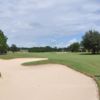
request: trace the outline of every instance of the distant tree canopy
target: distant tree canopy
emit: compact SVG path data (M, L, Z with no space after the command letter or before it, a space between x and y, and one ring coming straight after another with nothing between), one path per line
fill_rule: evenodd
M45 47L37 47L29 48L28 51L31 52L59 52L66 51L66 48L60 48L47 46Z
M67 48L67 49L72 52L79 52L80 46L81 45L77 42L76 42L72 44Z
M10 46L10 51L14 52L12 53L19 51L20 49L14 44L12 44L11 48Z
M0 54L4 54L7 53L8 46L7 43L7 38L4 34L2 30L0 30Z
M83 47L87 49L89 51L93 53L91 54L99 53L100 49L100 33L97 31L93 31L91 30L87 32L86 33L83 37L82 43Z
M94 30L95 31L91 30L89 31L85 33L85 34L82 38L81 44L77 42L76 42L72 44L68 47L64 48L63 47L61 48L47 46L43 47L38 47L26 48L28 47L24 48L26 47L22 48L24 47L18 48L15 44L11 44L13 45L8 49L7 40L7 38L4 34L2 30L0 30L0 54L4 54L8 52L6 51L9 50L13 52L16 52L21 50L22 51L37 52L63 52L68 51L77 52L81 51L82 52L88 51L87 50L93 54L98 53L100 53L100 34L99 32Z

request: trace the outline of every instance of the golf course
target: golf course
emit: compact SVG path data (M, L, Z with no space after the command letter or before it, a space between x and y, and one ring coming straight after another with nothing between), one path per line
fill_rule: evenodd
M30 100L34 100L32 99L38 100L42 99L46 100L50 95L51 97L47 100L59 100L63 99L64 100L68 99L73 100L85 100L83 99L90 100L99 100L100 80L100 55L94 55L83 53L77 53L61 52L57 52L33 53L23 52L11 53L11 52L5 55L0 55L0 69L2 71L1 74L2 76L0 80L2 88L1 89L5 92L0 91L0 99L2 96L2 100L6 100L8 99L3 95L5 95L9 98L8 100L12 100L15 98L20 100L24 99L25 100L30 97ZM24 95L23 97L23 91L25 94L27 93L26 99ZM13 99L11 99L11 95L12 93L14 94ZM37 85L38 85L41 87L36 90ZM18 94L18 89L20 89L21 87L21 90ZM7 81L11 82L12 83L7 84ZM25 85L22 86L23 82L25 82ZM35 84L33 89L32 87L33 85L31 84ZM37 95L35 92L36 92L40 93ZM28 94L29 91L32 94ZM33 94L36 94L34 98ZM39 98L38 99L38 95L41 97ZM42 93L43 89L45 91ZM1 64L2 65L4 66L1 67ZM26 91L27 88L27 92L24 91ZM10 90L9 91L9 92L6 91ZM46 96L43 95L47 94L46 95ZM5 93L7 94L2 94ZM8 68L8 72L7 70ZM9 80L10 77L10 81ZM14 81L14 85L13 83ZM2 85L3 83L3 87ZM17 90L16 88L17 86ZM3 89L4 87L4 91ZM55 87L55 91L54 89Z
M0 3L0 100L100 100L100 0L1 0Z

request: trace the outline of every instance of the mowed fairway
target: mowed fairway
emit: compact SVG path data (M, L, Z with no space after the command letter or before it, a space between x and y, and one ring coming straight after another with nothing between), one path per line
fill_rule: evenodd
M23 67L21 64L21 63L31 61L35 61L44 60L46 59L33 58L23 59L19 58L21 59L5 60L0 60L0 70L2 74L2 78L0 80L0 100L68 100L98 100L98 90L96 84L93 79L90 78L69 68L63 65L53 64L40 65L31 67Z
M25 53L15 53L16 54L8 53L8 55L0 56L0 58L3 58L3 59L12 59L12 58L27 58L28 57L32 58L32 57L45 57L45 58L48 58L48 60L45 61L36 61L36 62L33 62L33 61L32 62L24 63L24 65L27 65L27 66L25 66L25 68L33 68L33 65L38 65L38 64L50 64L50 63L54 63L54 64L62 64L72 68L78 71L86 74L93 77L96 81L97 82L100 89L100 55L84 55L79 53L56 53L56 52L52 52L52 53L27 53L25 52ZM85 87L83 88L84 89L84 88L87 89L86 91L89 90L89 92L87 94L90 93L88 96L89 97L89 95L92 97L94 94L96 97L97 95L95 91L95 90L97 91L96 86L95 85L93 85L95 82L93 82L93 80L91 78L89 78L81 74L80 74L80 77L82 75L83 77L86 77L88 79L87 84L84 86L83 87ZM77 82L79 82L80 84L78 84L79 87L81 87L80 84L82 84L81 82L83 82L84 85L85 83L82 80L79 80L77 81L77 78L73 78L76 79ZM90 83L89 80L92 81L93 84L92 85L89 85L90 87L88 87L88 83ZM73 76L75 75L71 74L68 76L71 80ZM93 93L90 92L90 89L92 91L93 88L95 86L95 89ZM90 100L91 99L92 100L92 98L88 98L89 99L83 98L83 100L86 99L86 100ZM66 72L65 79L67 80L67 76L66 76L67 75L67 72ZM84 95L85 91L81 93ZM96 99L97 100L97 98L93 98L93 100L95 100ZM65 84L63 84L66 87L65 84L68 84L65 82ZM74 93L79 90L78 89L76 91L74 91ZM81 99L79 99L79 100L82 100L82 96ZM28 65L31 65L31 66L28 66ZM81 79L84 79L81 77ZM66 94L68 94L67 91ZM72 100L75 100L75 99L72 99ZM68 86L69 88L70 86ZM93 95L91 96L91 94ZM85 95L84 97L86 97ZM52 100L51 98L50 100ZM38 66L35 66L38 67ZM61 93L59 94L60 95ZM74 97L75 95L73 96ZM56 99L59 100L59 99ZM65 89L65 90L67 90ZM78 98L77 99L78 100ZM26 100L28 100L26 99ZM60 100L62 100L60 99ZM0 65L1 66L1 65ZM46 65L45 65L46 66ZM58 68L59 69L59 68ZM61 69L60 69L61 70ZM78 74L79 74L79 73ZM64 77L64 76L63 77ZM62 77L61 77L62 78ZM72 82L73 83L73 82ZM57 83L56 84L57 84ZM72 85L71 85L72 86ZM88 87L88 88L87 87ZM62 91L63 92L63 91ZM95 93L94 92L95 92ZM80 95L80 94L79 94ZM36 99L37 100L37 99ZM63 99L64 100L64 99ZM65 100L66 100L66 99ZM71 100L71 99L70 99Z

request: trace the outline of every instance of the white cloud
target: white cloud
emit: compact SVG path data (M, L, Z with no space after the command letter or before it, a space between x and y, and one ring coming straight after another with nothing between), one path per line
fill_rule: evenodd
M72 39L69 41L67 43L66 47L67 47L76 42L77 42L79 41L75 38L73 39Z
M100 2L97 0L54 0L3 0L1 1L0 2L0 27L7 35L9 39L9 43L15 42L15 44L18 38L19 39L19 43L16 44L18 44L23 40L22 45L24 45L24 38L27 39L27 44L31 45L34 39L41 39L41 37L45 39L46 38L48 37L48 39L50 35L55 36L57 37L62 35L63 36L65 35L66 37L72 35L81 33L86 31L90 29L94 29L94 28L100 31L100 23L99 25L100 17ZM43 45L48 44L43 42ZM60 42L59 42L58 44L64 44ZM49 40L48 43L49 44L50 44Z

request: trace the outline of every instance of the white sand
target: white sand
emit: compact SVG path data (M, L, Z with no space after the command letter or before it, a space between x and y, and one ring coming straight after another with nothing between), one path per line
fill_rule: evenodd
M0 78L0 100L99 100L98 97L98 91L97 86L94 80L80 73L73 70L62 65L54 64L41 65L30 67L23 67L21 64L21 63L29 61L33 61L42 60L44 59L39 59L36 58L32 59L22 59L4 60L0 60L0 71L2 74L2 78Z

